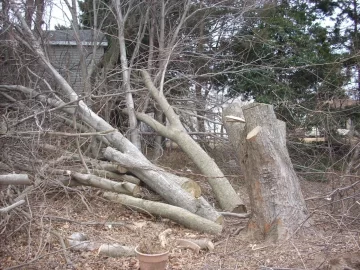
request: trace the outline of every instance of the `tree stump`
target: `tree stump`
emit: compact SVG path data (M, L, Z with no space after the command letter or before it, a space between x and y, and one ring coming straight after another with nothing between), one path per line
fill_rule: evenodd
M301 191L298 178L293 168L286 145L286 127L284 122L277 120L272 105L254 103L245 106L242 108L236 104L231 105L224 110L223 116L226 128L230 141L236 150L239 158L240 166L244 174L250 199L251 215L248 226L248 230L251 235L257 239L269 239L273 241L285 239L298 229L300 225L309 225L307 208ZM245 123L241 121L233 121L234 117L245 118Z

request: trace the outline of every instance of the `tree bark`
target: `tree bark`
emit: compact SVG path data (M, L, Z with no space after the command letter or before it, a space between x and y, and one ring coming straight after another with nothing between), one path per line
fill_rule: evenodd
M251 235L256 238L263 238L275 241L285 239L297 230L300 225L308 219L308 212L300 187L298 178L293 168L286 146L286 132L285 123L277 119L271 105L261 104L254 103L243 107L241 111L240 105L236 104L230 106L225 109L223 115L226 129L230 140L238 154L241 168L244 174L247 185L252 210L250 220L248 224L248 230ZM243 117L243 112L246 123L240 122L226 122L226 116Z
M213 234L220 234L222 230L222 226L214 222L208 220L204 218L198 216L182 208L158 202L147 201L129 196L120 194L116 194L109 192L104 193L105 198L115 202L117 202L130 207L134 207L138 210L142 210L149 213L153 214L158 215L164 218L168 218L174 221L179 224L183 225L188 228L198 231Z

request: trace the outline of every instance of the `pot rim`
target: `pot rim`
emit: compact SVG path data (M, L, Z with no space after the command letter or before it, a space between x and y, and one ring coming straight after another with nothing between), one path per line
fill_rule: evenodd
M165 251L167 252L152 254L147 253L143 253L139 251L138 252L138 247L140 246L136 246L135 249L135 253L139 254L140 255L148 256L149 257L158 256L165 255L169 253L169 250Z

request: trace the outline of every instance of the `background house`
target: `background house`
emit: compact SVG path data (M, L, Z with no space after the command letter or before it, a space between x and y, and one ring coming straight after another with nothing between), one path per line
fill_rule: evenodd
M53 31L45 31L45 45L48 56L53 65L66 79L78 94L82 92L82 81L80 61L80 53L76 42L74 30L57 30ZM94 36L94 30L80 30L79 34L84 53L86 57L86 64L89 71L91 61L94 60L94 63L98 63L103 55L106 47L108 44L103 33L98 33ZM94 54L94 45L96 49Z

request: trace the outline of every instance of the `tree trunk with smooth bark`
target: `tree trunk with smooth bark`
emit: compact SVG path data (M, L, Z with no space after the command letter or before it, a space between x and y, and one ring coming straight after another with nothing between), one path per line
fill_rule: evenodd
M240 166L244 174L248 189L251 207L251 216L248 226L249 233L256 238L263 238L276 241L284 239L288 237L298 229L300 225L308 219L308 211L301 190L298 178L293 168L286 145L286 127L284 122L277 120L272 106L270 105L253 103L242 108L237 104L231 105L224 110L223 117L225 125L230 141L236 150L239 158ZM245 123L233 121L229 121L227 116L244 117ZM309 225L308 221L305 225Z
M141 199L121 194L117 194L109 192L104 193L105 198L115 202L117 202L130 207L134 207L138 210L142 210L146 213L149 213L161 216L161 217L168 218L178 223L183 225L188 228L198 231L213 234L220 234L222 230L222 226L221 225L196 215L182 208L158 202L154 202Z
M190 158L196 165L207 179L221 208L226 211L241 212L246 212L246 208L242 200L233 188L228 180L214 161L191 137L185 130L178 116L172 107L168 102L162 92L157 89L152 81L148 72L142 69L142 74L144 82L149 91L161 108L169 121L170 125L166 127L154 119L142 113L136 113L137 118L150 126L161 135L170 139L177 143L180 147Z

